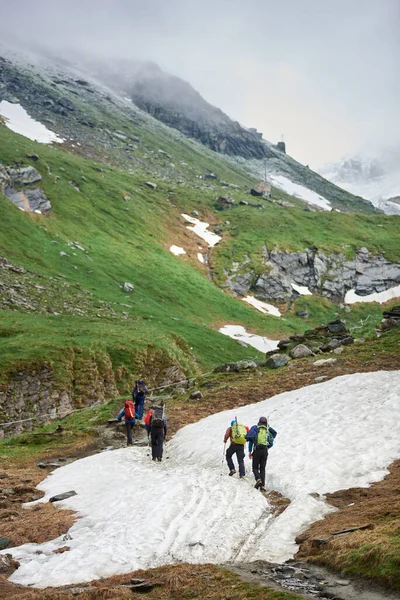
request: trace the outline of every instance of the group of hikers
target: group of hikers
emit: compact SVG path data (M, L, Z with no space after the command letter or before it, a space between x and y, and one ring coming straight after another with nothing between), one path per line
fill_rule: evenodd
M269 426L267 417L260 417L257 423L250 428L237 422L237 418L233 419L224 436L224 451L229 471L229 476L236 475L236 470L232 457L236 454L240 479L245 478L245 467L244 462L246 441L248 445L248 454L252 462L252 469L256 482L254 487L262 492L266 492L265 483L265 474L268 455L268 450L273 446L277 431ZM143 419L145 399L150 392L142 378L135 382L132 392L132 400L126 401L124 407L118 416L118 421L125 420L127 436L127 445L132 447L132 428L137 420L144 422L152 452L152 460L161 462L163 455L163 446L167 436L168 426L163 403L159 406L153 406L147 413ZM225 446L230 439L230 445L225 454Z

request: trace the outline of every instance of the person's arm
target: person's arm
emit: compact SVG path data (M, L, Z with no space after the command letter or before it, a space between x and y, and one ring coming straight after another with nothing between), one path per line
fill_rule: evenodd
M119 420L117 421L121 421L125 411L125 409L122 409L122 410L118 416L117 418Z
M232 432L232 428L230 426L226 431L224 437L224 443L226 443L231 437Z
M246 434L246 439L248 442L248 446L249 458L251 458L253 449L255 433L256 428L257 427L253 426L249 429L251 430Z
M150 395L150 392L148 388L146 387L148 386L144 386L144 393L148 395L149 393Z

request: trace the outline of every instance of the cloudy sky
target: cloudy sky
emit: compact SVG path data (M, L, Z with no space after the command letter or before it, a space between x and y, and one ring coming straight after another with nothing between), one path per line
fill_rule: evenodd
M400 112L398 108L400 93L400 0L67 0L0 0L0 33L14 35L29 42L39 43L66 54L70 48L111 57L130 57L157 62L163 68L186 79L208 100L245 125L262 131L268 140L275 142L283 135L290 154L302 162L313 167L355 152L362 147L377 147L400 140Z

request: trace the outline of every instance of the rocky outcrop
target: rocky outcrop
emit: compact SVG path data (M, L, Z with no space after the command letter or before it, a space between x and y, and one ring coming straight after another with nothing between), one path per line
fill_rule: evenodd
M383 318L381 324L381 330L387 330L391 329L395 327L400 327L400 305L394 307L388 311L383 312Z
M339 347L354 343L354 339L349 333L343 321L338 319L327 324L314 329L305 331L303 334L295 334L278 342L278 349L284 352L288 352L289 356L294 359L310 356L316 353L336 351ZM275 351L268 352L266 357L272 357Z
M299 295L291 284L305 287L314 294L321 295L333 301L339 302L343 300L347 291L354 290L357 295L363 296L389 289L400 284L400 264L391 262L382 256L370 254L367 248L362 248L356 252L354 258L348 259L343 254L319 252L317 248L311 248L304 251L291 253L277 250L269 252L264 248L262 260L265 266L265 272L258 276L252 270L238 273L240 265L236 263L227 275L226 287L238 295L245 295L251 291L258 298L262 300L280 302L289 300Z
M42 180L42 175L32 166L16 168L6 167L0 165L0 192L3 194L20 209L29 212L38 212L42 214L48 214L51 209L51 204L42 190L37 187L27 187Z

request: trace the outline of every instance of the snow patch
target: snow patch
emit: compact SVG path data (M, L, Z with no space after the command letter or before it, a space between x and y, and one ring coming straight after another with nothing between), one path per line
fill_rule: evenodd
M278 346L279 340L271 340L265 337L259 335L253 334L248 333L243 326L231 325L226 325L218 330L219 332L232 338L246 343L250 345L255 348L261 352L266 352L271 350L275 350Z
M291 283L292 288L301 295L312 295L312 292L305 286L301 286L295 283Z
M345 296L344 302L347 304L353 304L359 302L374 302L383 303L394 298L400 297L400 285L399 285L380 292L376 292L365 296L361 296L357 295L354 289L347 292Z
M207 230L209 226L209 223L203 222L197 219L186 214L182 213L182 217L188 222L193 224L193 227L188 226L187 228L192 231L207 242L207 244L211 247L215 246L222 238L216 234Z
M281 316L279 309L272 305L261 301L252 296L247 296L241 299L251 305L264 314L268 314L279 317Z
M296 553L295 537L312 523L333 510L321 496L326 493L353 487L365 487L387 475L387 466L400 456L400 371L343 375L327 382L280 394L259 403L216 414L180 430L166 448L169 461L154 465L146 455L146 448L127 448L106 452L82 459L55 470L37 487L46 493L38 502L46 502L54 494L74 489L78 495L58 503L61 507L75 510L80 517L68 531L72 539L66 541L61 536L50 542L5 549L0 554L11 553L21 565L10 578L13 582L42 588L77 583L176 562L204 563L261 561L284 562ZM253 488L254 482L247 455L245 461L247 475L244 481L228 477L225 462L221 479L222 436L234 416L245 425L253 425L262 416L267 416L279 433L274 447L270 452L267 467L267 487L278 491L292 500L290 505L279 517L274 517L264 496ZM53 551L67 544L69 552L55 555ZM386 431L378 444L372 442L379 431ZM320 494L319 498L311 497L311 492Z
M272 185L280 189L293 196L303 200L311 204L318 206L324 210L331 211L332 209L330 202L327 199L313 191L299 184L293 182L283 175L273 174L268 174L268 178Z
M205 262L203 255L200 253L198 253L197 256L198 260L202 263L204 264Z
M34 120L20 104L13 104L3 100L0 103L0 115L5 118L7 127L16 133L20 134L34 141L47 144L54 142L62 143L64 140L56 135L55 133L47 129L44 125L39 122Z
M173 245L170 247L170 251L175 255L182 255L186 254L185 250L182 248L175 245Z

